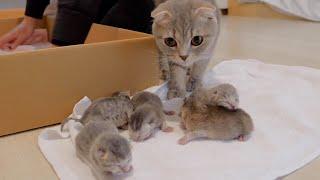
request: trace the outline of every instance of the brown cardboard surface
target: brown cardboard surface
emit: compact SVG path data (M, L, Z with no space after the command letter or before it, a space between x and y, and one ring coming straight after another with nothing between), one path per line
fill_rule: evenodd
M72 110L73 105L84 96L88 96L92 99L103 96L107 96L115 91L122 90L130 90L133 92L157 84L158 80L158 72L155 47L153 37L149 35L130 31L107 27L96 26L94 25L91 30L89 38L91 44L53 48L29 52L23 52L4 56L0 56L0 111L1 117L0 136L57 123L61 122ZM5 21L0 21L0 29L11 29L6 25L1 24ZM100 41L100 38L108 42L94 43L94 40ZM96 27L98 27L97 33L95 33Z
M50 16L46 16L44 19L46 28L47 28L49 40L51 41L52 37L53 30L55 22L55 16L53 15L48 15Z
M8 32L19 24L22 20L22 18L17 18L1 19L0 17L0 37L6 33Z
M117 40L130 39L135 38L139 38L146 37L147 35L143 33L137 32L119 28L111 27L106 28L106 26L98 24L93 24L87 38L85 42L86 44L96 42L103 42Z
M16 9L5 9L0 11L0 19L16 18L19 18L24 16L24 9L22 8L18 8Z

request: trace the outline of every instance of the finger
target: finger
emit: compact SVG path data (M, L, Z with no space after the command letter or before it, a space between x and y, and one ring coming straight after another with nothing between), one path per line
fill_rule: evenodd
M39 43L46 42L43 40L45 40L43 36L39 36L35 38L34 43Z
M23 44L26 45L31 45L37 43L42 42L42 37L38 35L33 35L30 37L25 41L24 42Z
M27 45L38 43L45 42L49 41L48 40L48 39L46 31L44 31L40 29L41 30L35 30L33 34L23 43Z
M28 38L24 43L25 45L29 45L33 44L33 42L34 36L32 36Z
M26 37L24 36L19 36L11 45L11 49L16 49L17 47L18 46L22 44L23 44L23 43L26 39Z
M17 34L15 33L10 33L12 32L8 33L2 37L0 39L0 47L4 46L5 44L9 43L14 40L17 36Z
M4 51L10 51L10 44L8 43L6 44L4 44L2 48Z

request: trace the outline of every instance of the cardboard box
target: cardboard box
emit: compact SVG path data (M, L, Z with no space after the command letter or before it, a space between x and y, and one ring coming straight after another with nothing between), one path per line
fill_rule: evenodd
M112 93L119 90L128 90L135 92L157 84L158 82L158 71L157 54L153 37L151 35L99 25L93 25L87 39L86 44L66 47L61 47L46 49L30 52L24 52L8 55L0 56L0 113L1 115L0 136L54 124L59 123L70 114L75 103L85 96L93 99L104 96L108 96ZM0 36L16 25L22 19L0 19Z
M0 11L0 19L18 18L23 17L24 15L24 9L20 8L16 8L18 9L5 9Z

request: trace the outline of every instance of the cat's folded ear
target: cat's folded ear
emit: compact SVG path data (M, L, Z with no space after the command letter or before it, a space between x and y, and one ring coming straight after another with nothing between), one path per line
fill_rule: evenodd
M199 4L198 4L193 13L194 13L195 16L200 16L200 17L215 21L217 22L217 8L212 4L208 2L203 2Z
M163 4L162 4L151 13L151 17L154 18L154 23L158 24L159 25L165 26L168 22L169 23L172 17L172 14L165 8Z

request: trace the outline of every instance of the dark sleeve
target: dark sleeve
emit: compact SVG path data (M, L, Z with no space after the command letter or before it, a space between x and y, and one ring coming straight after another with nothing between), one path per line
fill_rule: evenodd
M107 0L113 3L101 3L106 0L59 0L58 3L58 12L56 18L55 26L53 32L52 43L56 45L62 46L71 45L82 44L85 40L90 29L92 24L96 21L101 11L101 8L105 9L107 7L100 7L103 6L110 6L106 9L110 9L118 0Z
M143 32L152 34L151 33L152 22L151 13L155 6L152 0L119 0L117 4L111 9L109 11L105 16L101 22L101 24L117 27L131 30Z
M43 17L43 14L47 6L50 2L50 0L27 0L26 10L25 11L25 15L31 17L35 18L40 19Z

